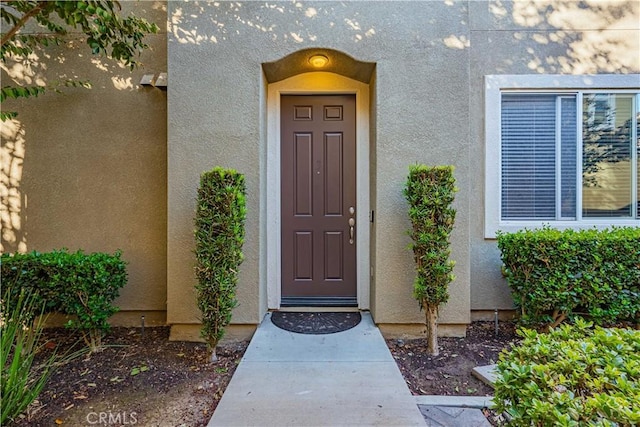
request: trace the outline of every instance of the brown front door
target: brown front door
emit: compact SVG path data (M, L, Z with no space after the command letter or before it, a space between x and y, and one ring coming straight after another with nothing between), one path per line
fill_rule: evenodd
M356 226L355 222L356 196L355 95L288 95L281 98L281 175L282 305L356 305Z

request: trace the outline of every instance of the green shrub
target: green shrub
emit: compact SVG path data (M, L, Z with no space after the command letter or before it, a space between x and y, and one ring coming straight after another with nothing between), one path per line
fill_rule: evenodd
M213 361L217 359L215 351L217 344L224 334L224 329L230 322L233 308L237 306L236 293L239 266L243 259L242 247L245 233L244 226L246 214L245 199L245 183L243 175L235 171L217 167L202 174L198 193L195 223L196 257L196 275L198 282L196 286L198 306L202 315L202 336L207 342L211 351Z
M438 354L437 337L437 313L439 305L448 301L448 285L454 278L452 272L455 262L450 260L450 235L453 229L456 211L451 207L456 189L452 166L429 167L422 165L411 165L404 193L409 205L409 215L412 225L410 235L413 241L411 246L416 264L416 275L413 294L425 312L429 354Z
M119 296L119 291L127 282L126 264L121 258L121 252L117 251L114 255L99 253L85 254L81 251L70 253L65 250L59 250L45 253L32 252L27 254L2 255L2 272L3 286L10 294L9 301L15 301L22 289L30 290L37 303L35 307L45 306L44 312L60 312L72 316L67 326L81 331L86 343L93 352L101 347L101 338L109 329L108 318L119 310L111 304Z
M588 315L597 325L636 319L640 314L640 228L615 228L599 231L594 229L577 231L573 230L560 231L552 228L525 230L514 233L498 233L498 244L504 266L503 270L513 294L514 302L522 310L523 320L536 323L551 322L555 325L574 314Z
M577 318L574 326L562 325L545 335L529 329L521 331L523 341L508 352L501 353L496 369L497 377L494 402L498 411L505 411L514 419L510 425L523 426L623 426L640 425L640 331L631 329L599 328L592 329L591 324Z
M8 292L4 292L3 298L0 302L0 365L1 369L0 386L0 425L4 425L19 415L37 398L49 377L54 367L55 353L40 364L33 363L39 350L39 341L43 325L43 318L39 316L34 323L32 313L42 314L43 306L36 297L27 290L23 290L15 296Z

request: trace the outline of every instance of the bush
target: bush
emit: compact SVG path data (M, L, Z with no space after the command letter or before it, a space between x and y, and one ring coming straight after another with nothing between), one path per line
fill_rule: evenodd
M412 225L410 232L413 242L411 246L416 264L416 275L413 294L425 312L429 354L438 354L437 337L437 313L439 305L448 301L448 285L454 278L452 272L455 262L449 260L450 250L449 238L453 228L456 211L451 207L456 189L452 166L429 167L422 165L412 165L410 169L404 193L409 205L409 215Z
M245 183L243 175L235 171L217 167L202 174L198 193L195 223L196 257L196 275L198 282L196 286L198 306L202 315L202 337L207 341L212 355L211 360L217 360L215 351L217 344L224 334L224 328L230 323L233 308L237 306L236 289L239 266L243 259L242 247L244 239L244 226L246 214L245 201Z
M591 324L577 318L574 326L564 325L553 329L547 334L540 334L532 330L522 330L523 341L509 352L502 352L497 367L497 380L495 384L495 401L497 411L506 411L513 419L511 426L583 426L625 426L640 425L640 331L629 329L607 329L598 327L591 329Z
M121 258L121 252L117 251L114 255L102 253L85 254L81 251L70 253L64 250L45 253L34 252L23 254L2 255L2 272L3 286L9 293L9 301L17 301L17 297L23 288L30 291L35 301L34 307L44 306L45 313L58 312L73 316L67 326L81 331L86 343L93 352L101 347L101 338L109 329L108 318L119 310L111 304L119 296L119 291L127 282L126 264Z
M640 228L615 228L599 231L594 229L578 231L570 230L561 231L549 228L534 230L524 230L514 233L499 233L498 242L504 267L503 271L511 288L515 304L522 310L523 320L531 322L551 322L556 325L574 314L588 315L597 325L637 319L640 314Z
M0 303L0 366L2 370L0 380L0 425L4 425L19 415L37 398L53 370L55 359L55 353L40 364L33 363L39 350L39 341L44 321L39 316L37 321L33 322L32 313L41 314L44 308L33 295L26 290L22 290L15 298L8 292L4 292L3 299Z

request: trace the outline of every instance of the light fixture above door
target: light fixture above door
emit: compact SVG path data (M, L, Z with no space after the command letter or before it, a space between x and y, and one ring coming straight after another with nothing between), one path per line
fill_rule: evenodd
M328 64L329 60L330 59L326 56L321 54L316 54L309 57L308 62L315 68L322 68Z

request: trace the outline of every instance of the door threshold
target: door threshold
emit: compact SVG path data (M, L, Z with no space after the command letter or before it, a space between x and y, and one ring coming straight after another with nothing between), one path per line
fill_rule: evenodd
M319 307L303 306L284 306L279 309L274 309L269 311L292 312L358 312L360 311L358 307L349 307L339 306L333 307L323 306Z
M283 307L358 307L357 298L355 297L282 297L280 306Z

